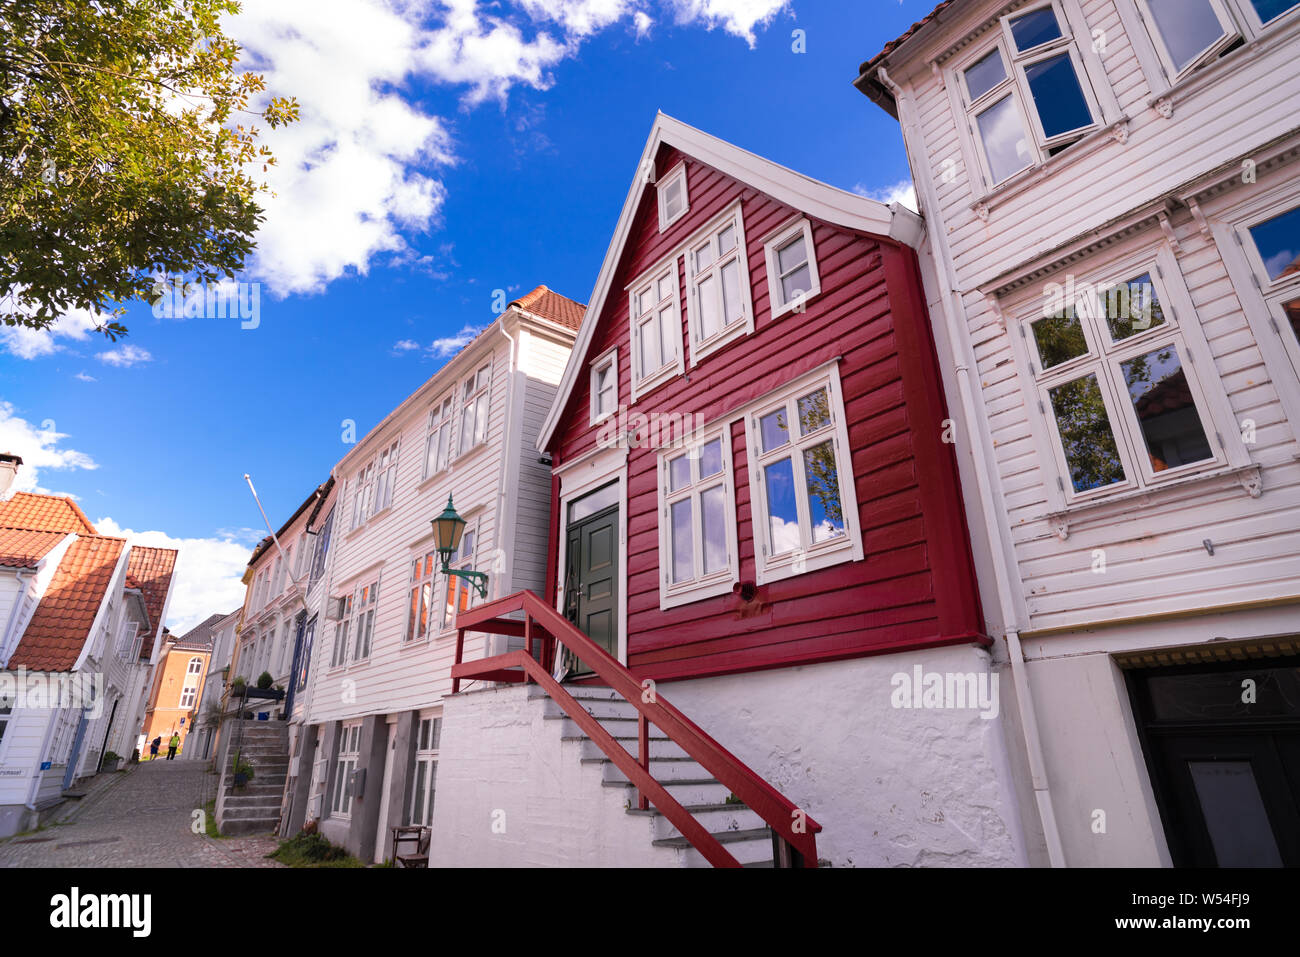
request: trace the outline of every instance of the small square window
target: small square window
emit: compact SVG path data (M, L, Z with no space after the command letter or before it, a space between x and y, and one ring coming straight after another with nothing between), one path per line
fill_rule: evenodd
M591 366L590 401L590 423L594 424L615 413L618 405L617 354L616 348L596 360Z
M774 318L788 312L802 312L810 299L820 294L820 282L815 254L811 225L807 219L800 219L782 226L765 241L769 293Z

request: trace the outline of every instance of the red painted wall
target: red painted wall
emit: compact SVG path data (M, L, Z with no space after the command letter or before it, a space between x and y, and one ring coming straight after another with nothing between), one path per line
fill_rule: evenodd
M594 448L598 427L588 426L589 360L618 344L620 401L632 410L701 413L707 423L838 356L866 558L760 586L757 603L743 607L738 596L717 596L660 612L656 449L633 448L628 455L628 665L640 675L660 678L710 675L975 640L985 641L952 447L940 441L945 409L915 254L895 242L812 221L822 291L803 313L771 318L762 239L796 211L688 157L689 214L660 235L654 189L645 192L617 274L550 450L557 466ZM714 353L691 370L682 269L679 276L687 373L632 404L627 286L737 198L741 198L756 331ZM744 420L731 425L741 582L755 581L754 546ZM666 147L656 159L661 174L674 167L682 155ZM553 535L548 593L555 596L557 553Z

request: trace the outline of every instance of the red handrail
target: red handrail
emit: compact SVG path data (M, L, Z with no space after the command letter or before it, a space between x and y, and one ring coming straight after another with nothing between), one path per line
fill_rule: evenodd
M800 866L817 867L815 835L822 827L655 692L643 701L643 682L537 595L525 590L459 613L456 661L452 669L453 693L458 692L461 678L489 678L493 680L536 681L605 753L638 789L642 808L648 798L714 866L739 866L733 856L648 773L648 722L655 725L767 823L774 833L794 851ZM551 675L547 667L553 659L554 647L546 648L547 639L560 642L570 649L609 686L638 710L638 757L634 759ZM464 634L467 630L523 635L531 650L463 663ZM540 636L548 653L541 664L531 654L532 641ZM499 620L499 616L523 611L526 620ZM535 635L534 620L543 635Z

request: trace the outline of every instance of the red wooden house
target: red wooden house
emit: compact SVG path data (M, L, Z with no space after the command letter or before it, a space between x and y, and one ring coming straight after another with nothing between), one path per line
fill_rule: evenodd
M929 852L977 863L1015 862L1020 844L997 723L975 717L971 707L918 710L926 672L976 678L994 686L948 417L917 253L923 230L918 215L824 185L660 114L656 119L538 446L551 456L553 480L548 615L528 609L528 634L561 637L561 661L618 740L619 721L635 721L646 739L628 742L657 782L692 774L702 781L734 777L770 815L713 827L718 798L697 791L681 804L711 832L753 833L756 848L783 826L771 816L806 813L821 823L817 855L837 863L910 863ZM692 745L723 769L660 765L644 720L696 760ZM498 628L515 603L462 614L461 626ZM637 690L650 688L692 715L654 714ZM611 656L597 655L557 622L560 614ZM717 863L674 819L663 841L686 841ZM742 863L770 858L734 840L726 845ZM460 674L506 678L508 668L469 664ZM885 837L881 825L891 806L909 818ZM993 787L982 808L962 807L964 793ZM996 836L971 842L963 816ZM917 704L899 697L915 666ZM633 710L610 710L609 697L627 697ZM812 847L790 837L796 862ZM604 750L589 759L623 764ZM599 745L598 731L572 729Z

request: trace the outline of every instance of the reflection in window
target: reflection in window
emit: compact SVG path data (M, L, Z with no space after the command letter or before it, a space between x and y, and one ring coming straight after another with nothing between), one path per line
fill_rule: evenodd
M1119 342L1141 332L1163 325L1165 321L1162 307L1158 301L1150 274L1146 273L1130 281L1108 289L1100 296L1101 306L1112 341Z
M1034 321L1031 326L1043 370L1049 369L1086 354L1089 350L1084 331L1077 317L1075 307L1071 305L1055 315Z
M765 467L764 471L769 523L769 531L773 554L781 554L795 550L800 546L799 525L794 486L792 459L785 458Z
M1049 42L1061 38L1062 34L1053 9L1049 6L1035 10L1021 16L1010 19L1009 24L1018 51L1023 53Z
M712 584L730 569L728 509L730 473L727 448L723 436L718 436L661 461L660 500L667 524L663 541L666 552L661 559L665 572L665 580L669 585Z
M1226 32L1210 0L1147 0L1158 33L1163 42L1176 71L1180 72L1225 37Z
M841 504L837 465L833 443L827 441L804 451L805 472L809 497L812 542L816 543L830 540L846 533Z
M1249 232L1256 246L1270 282L1300 273L1300 207L1299 207L1250 228Z
M1092 118L1070 56L1063 54L1025 66L1025 75L1046 137L1050 139L1092 125Z
M1055 417L1074 491L1080 493L1124 481L1125 477L1101 390L1096 375L1090 374L1065 383L1049 390L1052 412Z
M1150 458L1152 470L1156 472L1209 458L1213 456L1190 390L1176 346L1172 344L1120 363Z
M1210 836L1217 863L1220 867L1281 867L1283 863L1250 760L1194 760L1187 763L1205 824Z
M977 123L994 183L998 183L1032 164L1033 158L1026 139L1024 128L1012 97L1008 95L977 116Z

